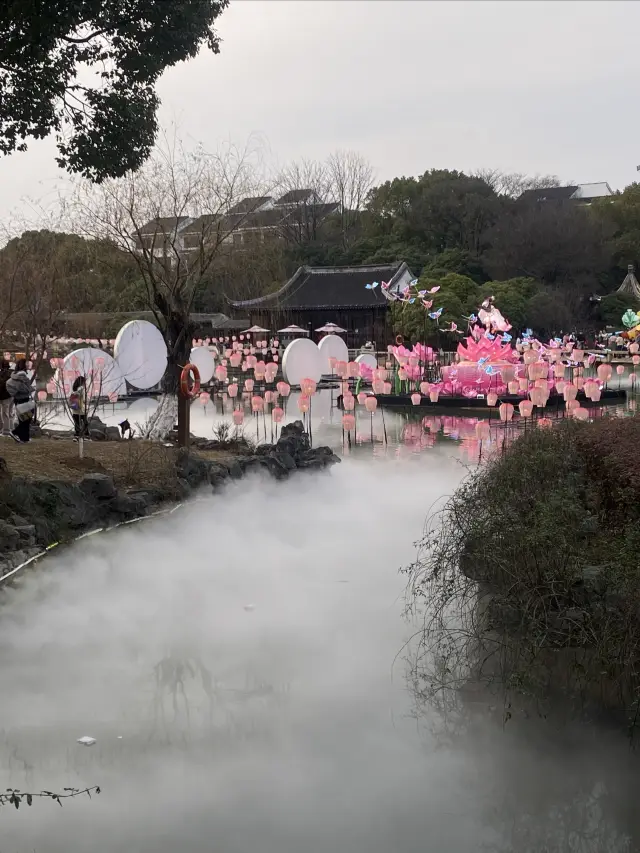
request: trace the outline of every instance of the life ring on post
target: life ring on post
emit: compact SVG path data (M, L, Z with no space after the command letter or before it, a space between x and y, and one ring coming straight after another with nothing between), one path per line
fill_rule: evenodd
M184 366L181 372L180 379L180 390L182 395L186 398L194 399L199 394L201 384L199 370L195 364L189 363Z

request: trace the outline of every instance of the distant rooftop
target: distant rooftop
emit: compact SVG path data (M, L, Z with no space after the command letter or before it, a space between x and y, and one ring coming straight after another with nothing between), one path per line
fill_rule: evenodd
M527 190L520 195L519 200L542 202L543 201L560 201L569 200L590 201L594 199L612 196L613 192L607 182L597 182L578 185L547 187Z

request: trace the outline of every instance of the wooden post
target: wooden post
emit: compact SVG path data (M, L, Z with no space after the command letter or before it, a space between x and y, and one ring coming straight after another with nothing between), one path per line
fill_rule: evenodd
M178 391L178 446L188 448L190 441L190 408L191 400Z

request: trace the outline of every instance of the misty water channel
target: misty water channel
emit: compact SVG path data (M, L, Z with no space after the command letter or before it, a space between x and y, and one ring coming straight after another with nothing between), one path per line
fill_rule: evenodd
M3 786L35 791L101 785L100 797L68 800L63 808L45 799L29 807L0 809L0 853L152 853L440 853L564 851L631 851L637 760L623 734L535 719L514 720L508 726L480 700L473 724L451 728L436 707L417 705L411 687L411 639L420 625L404 617L406 577L397 570L411 562L429 509L465 477L462 430L420 428L435 439L423 443L401 415L387 416L388 445L365 446L370 424L362 423L362 451L349 454L328 474L295 477L285 483L244 480L164 517L90 537L48 558L3 597L0 612L0 763ZM320 412L316 433L341 444L340 432ZM85 734L97 739L91 748L76 743Z

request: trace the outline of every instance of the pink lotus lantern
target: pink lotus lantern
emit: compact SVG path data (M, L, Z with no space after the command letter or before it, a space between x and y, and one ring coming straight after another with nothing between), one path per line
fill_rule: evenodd
M232 368L237 368L241 365L242 361L242 355L236 352L231 356L230 360L230 364Z
M376 411L378 403L376 398L373 396L367 396L365 403L365 407L368 412L372 414Z
M519 389L522 391L526 391L528 388L528 380L525 378L520 378L518 381Z
M605 363L599 365L596 372L599 380L604 383L610 379L612 375L612 368L610 364L603 364Z
M429 393L430 387L430 383L426 382L421 382L419 388L420 386L420 392L423 396L427 396Z
M537 407L543 408L546 404L548 399L548 394L547 389L539 388L533 388L530 393L530 399L533 405Z
M622 376L624 374L625 370L624 366L622 365L618 365L616 368L616 372L618 376Z
M601 397L601 390L598 386L592 390L591 397L590 397L593 402L597 402L600 401Z
M300 383L301 391L304 396L310 397L316 393L317 384L314 379L307 378L303 378Z
M502 403L499 408L499 413L501 421L506 422L511 421L514 413L514 408L512 404L508 403Z
M359 405L364 405L365 401L367 398L367 393L363 391L361 391L357 396L357 401Z
M336 365L338 360L335 356L331 356L328 360L330 368L331 368L332 372L335 371Z
M290 387L288 383L281 381L276 386L277 390L281 397L285 398L289 396L290 392Z
M348 374L348 366L347 362L343 361L336 361L335 372L339 378L347 378Z
M211 400L210 394L208 392L204 391L199 394L198 401L199 401L201 405L206 406Z
M566 410L570 413L574 410L580 407L580 402L575 399L574 400L570 400L566 402Z
M37 396L38 401L42 402L46 400L48 395L46 390L42 390L38 391Z
M486 401L488 406L493 408L497 403L498 399L498 395L494 392L489 392L486 397Z
M536 351L532 349L528 349L523 353L523 358L525 365L530 365L538 360L538 355Z
M265 390L264 395L264 400L266 404L270 404L274 403L276 399L276 393L270 390Z
M277 364L279 360L279 356L277 355L273 355L273 362Z
M360 374L360 365L356 362L349 362L347 366L347 374L349 378L358 378Z
M302 394L297 401L298 410L303 414L308 412L310 407L310 398Z
M563 396L565 401L572 401L576 399L577 394L578 390L576 386L571 383L566 383L563 389Z
M262 397L256 395L251 397L251 409L254 414L261 413L264 409L264 401Z
M238 393L238 387L237 383L230 383L227 388L227 392L230 398L236 398Z
M384 389L385 383L381 380L374 380L372 384L372 389L374 394L378 395L384 393Z
M519 382L516 380L508 382L508 390L510 394L514 395L518 393L519 389Z
M350 414L344 414L342 420L342 425L344 430L351 431L355 428L356 422L355 417Z
M553 371L555 378L563 378L565 374L566 368L565 364L561 363L562 362L558 362L554 364Z
M564 389L567 383L563 380L556 382L555 388L558 394L563 394Z
M524 418L531 417L533 411L534 403L530 400L522 400L518 405L520 415Z
M242 425L244 421L244 411L241 409L239 409L234 411L232 416L234 424L238 426Z
M583 389L585 385L585 380L583 376L577 376L575 379L575 384L578 389L579 390L583 390Z
M386 395L390 395L392 391L392 383L387 381L386 380L383 384L383 393Z
M284 416L284 410L279 407L274 407L272 411L272 419L275 424L279 423L283 420Z
M346 411L352 411L355 407L355 397L351 394L345 394L343 397L343 406Z
M437 403L439 398L439 391L438 389L434 389L432 388L429 393L429 398L431 403Z
M638 343L634 342L629 345L629 351L632 355L638 353L640 349L640 345Z
M254 380L250 379L246 379L244 382L244 390L250 393L253 391L255 385Z
M224 381L227 377L227 368L222 365L218 365L215 369L215 376L218 381Z
M241 365L241 370L243 373L247 371L249 368L248 362L247 361L243 361Z
M413 393L411 396L411 401L412 405L416 406L420 405L422 398L421 394L417 393Z
M477 439L481 441L490 439L490 425L483 421L478 421L475 426L475 435Z

